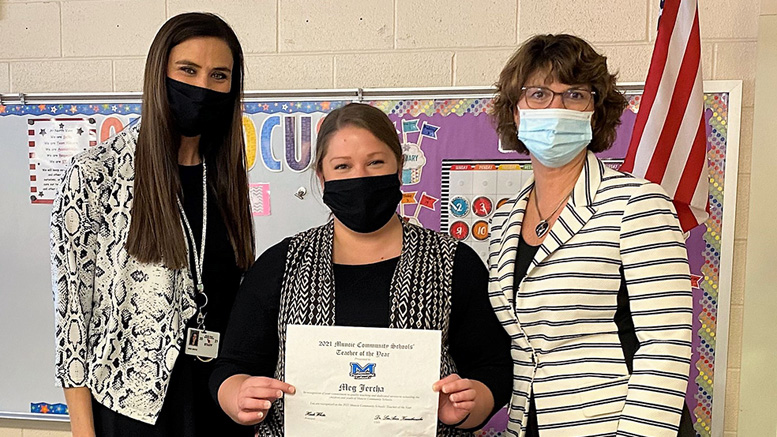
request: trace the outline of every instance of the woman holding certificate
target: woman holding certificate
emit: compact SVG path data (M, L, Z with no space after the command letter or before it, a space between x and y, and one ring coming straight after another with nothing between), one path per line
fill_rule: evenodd
M219 366L211 379L211 389L226 413L240 424L259 424L259 436L283 435L283 396L295 393L294 381L284 381L286 332L288 325L330 325L368 327L430 329L443 331L439 381L429 381L428 390L439 390L438 435L470 435L466 430L479 427L508 400L512 377L508 338L490 308L487 293L488 272L474 250L446 236L404 222L395 212L402 197L400 189L402 153L395 126L382 111L368 105L350 104L327 115L319 129L315 165L316 174L323 187L323 201L333 212L333 219L326 224L291 237L268 249L247 273L233 309Z
M188 13L172 17L161 28L152 42L146 62L141 120L97 146L73 158L52 209L51 246L56 331L56 379L64 389L74 437L123 436L138 437L252 435L252 428L237 425L221 411L208 392L208 381L218 349L217 338L224 330L242 275L254 260L253 240L242 128L243 52L235 34L224 21L212 14Z
M524 43L503 68L497 87L494 109L502 145L531 155L533 178L493 215L490 254L490 294L495 313L512 339L514 374L508 431L515 436L575 435L672 436L692 431L685 399L691 352L692 295L684 240L672 202L659 185L608 168L593 154L611 147L626 100L615 87L616 79L607 69L606 60L584 41L571 35L539 35Z

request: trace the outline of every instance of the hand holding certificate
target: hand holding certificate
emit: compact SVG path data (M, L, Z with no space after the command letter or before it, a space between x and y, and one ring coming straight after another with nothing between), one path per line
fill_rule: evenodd
M287 331L285 377L298 389L294 396L285 396L285 436L290 437L316 435L359 436L435 436L437 425L438 394L432 390L432 384L439 380L441 337L440 331L289 325Z

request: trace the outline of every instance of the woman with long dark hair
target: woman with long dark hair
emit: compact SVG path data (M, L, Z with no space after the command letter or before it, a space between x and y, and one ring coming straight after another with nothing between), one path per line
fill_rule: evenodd
M51 242L56 328L56 378L65 390L74 436L199 436L252 434L250 428L238 426L221 411L206 390L214 358L242 275L254 260L253 230L249 202L242 127L243 53L234 31L222 20L213 14L189 13L173 17L161 27L150 48L146 63L141 120L100 145L75 157L65 176L53 208Z

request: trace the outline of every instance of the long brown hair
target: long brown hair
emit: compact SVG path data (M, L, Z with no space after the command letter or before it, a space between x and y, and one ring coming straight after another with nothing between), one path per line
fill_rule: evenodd
M403 158L402 149L395 126L384 112L370 105L357 103L350 103L329 113L324 119L318 131L315 160L315 171L318 176L322 174L323 159L327 153L329 140L339 130L347 126L352 126L362 128L372 133L375 137L388 146L392 153L397 158L398 172L402 172Z
M145 66L143 100L140 131L135 158L134 197L127 246L128 252L142 262L163 262L168 268L182 268L188 264L185 238L176 201L181 189L178 167L178 153L180 146L180 136L175 127L169 107L166 84L168 58L173 47L193 37L215 37L223 40L231 50L233 57L231 92L235 96L231 122L226 132L208 139L204 133L200 140L200 149L209 165L208 170L209 191L216 194L218 205L225 223L238 266L244 270L254 262L254 238L248 191L248 184L242 123L242 103L244 68L242 49L233 30L216 15L204 13L184 13L169 19L159 30L150 47Z
M595 152L605 151L612 146L623 110L627 105L627 101L616 87L616 74L611 74L608 70L606 57L598 53L584 40L576 36L565 34L534 36L522 44L505 65L496 84L497 93L493 101L492 113L501 142L505 149L527 153L524 144L517 139L517 129L515 125L514 112L523 93L521 89L532 75L539 72L547 74L546 81L550 82L554 80L570 85L589 84L596 93L594 97L593 138L587 148Z

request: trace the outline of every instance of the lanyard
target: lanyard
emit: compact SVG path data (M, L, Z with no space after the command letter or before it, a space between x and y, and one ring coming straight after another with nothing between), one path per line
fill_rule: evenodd
M184 210L180 197L177 197L177 203L182 216L185 229L188 235L194 255L194 270L196 282L196 289L198 293L204 297L204 303L198 307L197 320L198 329L206 329L204 324L206 313L202 312L208 303L208 298L204 291L204 286L202 280L202 276L206 238L207 220L207 171L205 163L203 159L203 208L202 231L200 246L198 249L192 229Z

